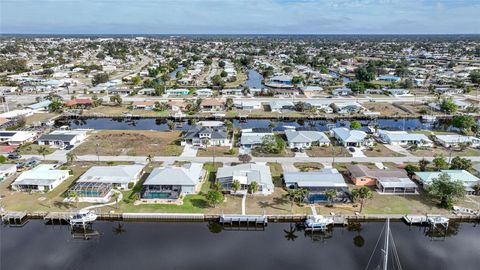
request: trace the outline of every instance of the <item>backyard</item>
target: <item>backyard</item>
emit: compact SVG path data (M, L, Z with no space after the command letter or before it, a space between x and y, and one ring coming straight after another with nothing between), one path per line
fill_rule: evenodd
M367 147L363 150L361 151L368 157L400 157L405 156L401 154L393 151L384 146L383 144L378 143L371 147Z
M334 157L332 156L339 157L349 157L353 156L351 154L345 147L341 146L319 146L315 147L310 148L312 149L307 149L306 152L309 157Z
M209 147L203 150L203 148L198 150L197 152L197 156L200 157L213 157L214 154L217 157L234 157L238 155L238 148L223 147L215 146L211 146Z
M73 150L76 155L96 155L98 150L98 155L114 156L115 155L142 156L152 155L157 156L177 156L182 153L183 147L177 144L181 131L175 131L164 132L154 131L126 131L118 130L119 131L108 130L104 131L98 131L89 136L86 141Z

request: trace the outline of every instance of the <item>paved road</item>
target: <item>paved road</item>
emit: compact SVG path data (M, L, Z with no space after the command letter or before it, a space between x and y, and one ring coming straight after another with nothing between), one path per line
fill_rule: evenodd
M362 162L369 162L373 163L380 162L402 163L407 162L417 162L424 157L410 156L412 157L367 157L369 158L361 157L336 157L335 162L339 163ZM127 161L145 164L147 163L147 156L101 156L97 157L96 155L84 155L76 157L78 161ZM212 157L187 157L171 156L165 157L161 156L157 156L152 160L157 161L162 161L172 163L177 160L186 161L205 163L206 162L212 162ZM291 157L253 157L251 162L273 162L284 163L288 164L293 162ZM307 162L332 163L332 157L296 157L294 162ZM54 153L46 156L46 160L61 161L66 162L66 155ZM238 157L216 157L215 162L229 163L238 162ZM480 162L480 156L465 156L474 162ZM23 158L37 157L35 158L43 159L43 157L39 155L24 155ZM425 159L431 161L435 157L425 157Z

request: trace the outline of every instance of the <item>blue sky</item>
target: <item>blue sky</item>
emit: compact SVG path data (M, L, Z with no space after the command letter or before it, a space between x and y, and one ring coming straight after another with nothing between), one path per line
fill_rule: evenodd
M433 34L480 33L480 0L0 0L0 33L89 34L129 34L134 33L157 34L333 34L417 34L428 33Z

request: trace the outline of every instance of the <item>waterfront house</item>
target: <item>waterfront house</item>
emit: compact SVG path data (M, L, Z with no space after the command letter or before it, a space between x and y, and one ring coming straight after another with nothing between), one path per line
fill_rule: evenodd
M274 100L269 102L270 109L272 112L291 111L295 110L295 106L293 102L289 101L278 100Z
M357 186L376 186L379 193L392 193L413 194L417 193L417 186L408 176L405 170L385 168L386 169L371 169L363 165L348 165L347 168L348 175L351 181Z
M320 111L322 111L326 113L332 113L334 112L332 107L331 106L330 107L331 103L330 101L312 100L310 101L309 100L305 101L306 108L315 108Z
M435 135L435 140L440 144L445 147L449 148L450 147L458 147L460 144L465 143L463 144L468 144L472 147L479 147L480 145L480 139L476 137L472 136L456 135L457 134L453 135Z
M338 128L333 128L331 131L335 139L342 145L346 147L360 147L364 146L371 145L372 141L367 138L367 134L365 132L358 130L350 130L346 128L342 127Z
M17 168L16 164L0 164L0 181L4 180L7 177L16 173L17 169Z
M255 128L251 129L243 129L241 133L240 144L243 149L248 150L254 148L254 147L262 145L263 142L265 137L272 136L273 138L274 134L273 131L269 128Z
M449 175L452 181L458 181L462 182L465 188L467 194L473 194L475 190L473 188L476 184L480 184L480 179L469 172L465 170L440 170L442 171L426 172L415 172L414 179L418 181L424 186L429 185L433 180L438 178L443 172Z
M221 99L216 99L212 98L210 99L206 99L201 102L200 106L203 112L204 111L221 111L225 110L225 100Z
M87 136L87 132L83 130L57 130L48 134L42 135L36 142L40 145L45 145L57 147L62 148L66 146L79 144L85 140Z
M32 131L7 131L4 130L0 131L0 142L5 144L12 145L20 145L29 142L33 142L37 136L37 133Z
M346 200L348 190L348 186L343 177L338 171L337 169L329 168L325 168L319 171L305 172L285 172L283 176L286 187L290 189L299 189L297 188L307 189L309 193L308 200L311 203L318 203L327 202L327 198L324 193L329 190L336 190L338 194L335 201L340 202Z
M209 97L213 95L213 90L208 88L204 88L200 89L197 89L195 92L196 95L199 96L205 97Z
M276 88L293 88L294 86L293 82L292 81L293 77L288 75L278 75L280 76L275 76L270 78L265 84L266 86Z
M433 143L427 136L423 134L409 133L405 131L398 131L378 130L378 137L382 142L387 144L404 146L411 145L415 145L419 147L432 147Z
M34 111L48 111L49 109L49 105L53 102L49 100L45 100L43 101L26 106L26 108L30 109Z
M107 183L111 184L113 188L117 188L125 190L132 188L141 177L144 166L136 164L134 165L126 165L104 166L93 166L82 175L76 183Z
M15 120L19 118L20 117L28 117L33 115L34 113L34 111L30 109L23 109L21 110L13 110L5 112L0 114L0 118L8 119L9 120Z
M218 146L231 146L232 142L230 137L225 126L205 126L200 124L193 126L183 135L181 145L189 144L197 147Z
M241 186L239 191L247 191L252 182L256 182L259 188L257 194L268 195L272 194L274 191L274 186L272 181L272 177L270 172L270 168L265 164L255 164L242 164L234 166L227 166L219 168L216 175L216 181L220 182L224 190L231 190L232 183L235 181L239 181Z
M38 191L47 192L52 190L58 186L70 176L68 170L58 170L56 164L42 164L30 170L22 172L12 184L12 189L22 191Z
M140 95L152 96L156 94L156 90L153 88L144 88L138 91L139 96Z
M365 110L365 109L360 103L356 102L335 102L331 105L334 111L335 112L339 114L352 114L359 113Z
M92 107L94 103L94 100L89 98L76 98L65 102L64 104L66 107L75 108L85 108Z
M155 101L145 100L147 101L133 101L132 103L132 107L133 109L148 110L153 110L155 107Z
M234 89L223 89L221 90L221 94L224 96L239 96L239 97L243 96L243 88L236 88Z
M259 101L235 101L234 104L235 107L239 109L246 110L258 110L262 109L262 103Z
M141 200L176 200L185 195L198 193L200 190L202 182L205 176L205 171L201 168L204 166L200 163L188 163L181 166L172 166L155 168L150 174L143 184L143 187L141 195Z
M409 95L409 90L407 89L387 89L383 90L386 91L389 95L394 97L403 96Z
M301 130L303 129L291 130L290 129L285 131L286 139L287 137L288 147L289 149L300 148L305 149L310 148L313 146L326 146L330 145L330 141L328 137L322 132L318 131L314 129L309 129Z
M441 87L439 88L435 88L434 91L435 93L448 95L452 95L459 94L463 93L463 89L459 88L451 88Z

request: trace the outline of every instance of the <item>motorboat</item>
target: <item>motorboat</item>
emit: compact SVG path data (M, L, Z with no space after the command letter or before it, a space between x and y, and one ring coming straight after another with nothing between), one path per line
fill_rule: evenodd
M321 215L311 215L313 216L308 216L305 222L304 221L304 225L306 229L315 230L324 230L326 229L328 225L330 225L334 223L334 221L333 217L325 217Z
M94 211L81 211L81 212L74 214L69 217L69 221L71 225L79 224L83 224L90 223L96 220L98 216L96 215Z

